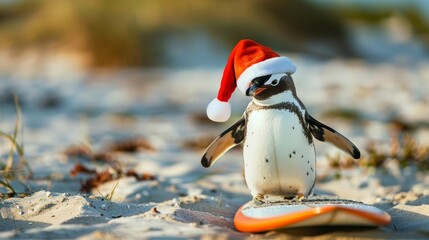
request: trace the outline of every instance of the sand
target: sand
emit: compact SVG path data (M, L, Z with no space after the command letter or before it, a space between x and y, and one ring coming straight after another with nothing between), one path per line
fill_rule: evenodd
M282 230L256 234L240 233L233 227L233 217L238 208L251 199L241 173L242 155L240 149L230 151L211 168L206 169L201 166L200 159L205 146L232 123L214 124L205 120L205 105L216 95L221 69L134 71L111 73L86 73L65 64L59 74L43 72L36 78L30 73L2 69L1 94L15 90L19 95L23 106L25 156L34 173L30 179L10 180L17 192L28 193L24 198L14 197L0 201L0 238L19 239L125 239L170 238L187 239L275 238L284 239L298 237L324 239L337 238L344 239L367 238L429 238L429 175L411 166L403 168L394 160L388 161L385 167L377 169L354 166L346 169L332 169L328 163L328 156L334 156L340 151L324 143L317 143L317 170L319 178L314 191L319 194L332 195L376 206L388 212L393 217L390 225L378 228L321 228ZM392 128L388 121L393 116L408 123L428 121L429 111L427 107L429 86L428 69L423 64L409 69L387 65L369 65L358 62L333 61L327 62L309 61L297 58L299 69L294 77L299 95L313 116L341 132L359 146L364 157L368 156L366 145L375 144L381 149L391 149ZM113 180L102 183L88 193L81 193L82 184L95 175L85 173L69 174L77 163L100 173L106 170L112 173ZM151 145L135 149L109 151L115 143L138 137ZM5 105L0 126L2 130L14 129L15 117L13 101ZM231 101L234 119L240 116L249 99L236 93ZM361 118L353 120L325 115L331 109L353 109ZM70 154L70 146L88 145L92 152L90 157ZM412 135L421 144L429 142L429 131L425 128L419 128ZM10 144L1 140L1 155L7 156ZM125 173L129 170L136 171L141 179ZM123 170L119 178L115 178L118 168ZM4 194L8 189L0 188Z

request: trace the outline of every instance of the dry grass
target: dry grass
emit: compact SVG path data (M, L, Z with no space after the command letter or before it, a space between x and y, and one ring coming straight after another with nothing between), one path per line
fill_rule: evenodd
M402 168L413 165L417 166L418 169L423 171L425 170L429 170L429 146L419 144L412 136L408 134L404 134L403 136L399 135L392 138L390 151L382 151L378 150L374 144L371 144L367 147L368 157L363 159L360 166L369 167L384 167L387 161L397 161Z
M414 165L421 171L425 171L429 170L429 146L420 144L410 135L410 134L404 133L400 134L395 134L392 138L389 151L381 150L382 148L375 143L369 143L366 148L367 155L356 161L349 157L341 158L340 155L331 156L327 156L330 166L334 169L347 169L356 167L367 168L384 168L389 161L396 161L403 168Z
M11 146L6 160L3 160L0 166L1 167L0 174L0 186L2 186L9 190L10 192L4 196L0 193L0 198L7 197L11 197L19 195L12 186L9 182L9 180L20 179L27 176L31 176L32 172L30 167L25 158L24 153L24 145L22 141L22 137L23 133L21 120L22 118L22 113L18 98L16 95L14 99L15 100L16 112L17 116L15 121L15 125L14 129L12 133L8 133L4 131L0 131L0 139L3 139L9 141ZM18 157L18 164L14 164L15 156L15 152ZM21 134L21 143L18 143L18 135L19 131Z

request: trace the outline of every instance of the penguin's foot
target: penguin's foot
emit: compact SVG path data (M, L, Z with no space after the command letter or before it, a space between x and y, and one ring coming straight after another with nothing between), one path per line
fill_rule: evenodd
M264 195L260 193L259 193L255 196L254 196L253 200L256 204L260 204L264 203Z
M298 193L297 196L295 196L294 200L298 201L296 202L301 202L305 197L305 195L301 193Z

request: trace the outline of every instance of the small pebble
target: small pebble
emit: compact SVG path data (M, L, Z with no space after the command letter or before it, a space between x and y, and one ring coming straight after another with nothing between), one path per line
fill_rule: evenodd
M106 204L103 204L99 207L104 210L107 208Z

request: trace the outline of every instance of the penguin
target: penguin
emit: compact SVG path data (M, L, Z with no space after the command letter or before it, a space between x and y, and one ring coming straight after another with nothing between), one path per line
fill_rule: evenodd
M207 168L213 165L226 152L239 144L243 145L244 178L254 200L259 202L276 197L301 199L310 195L315 184L316 178L316 154L313 138L323 142L328 142L347 153L355 159L360 159L360 151L351 141L332 128L322 123L311 116L302 102L299 98L290 72L265 75L252 79L244 94L252 98L241 118L217 137L207 148L202 156L201 163L203 167Z

